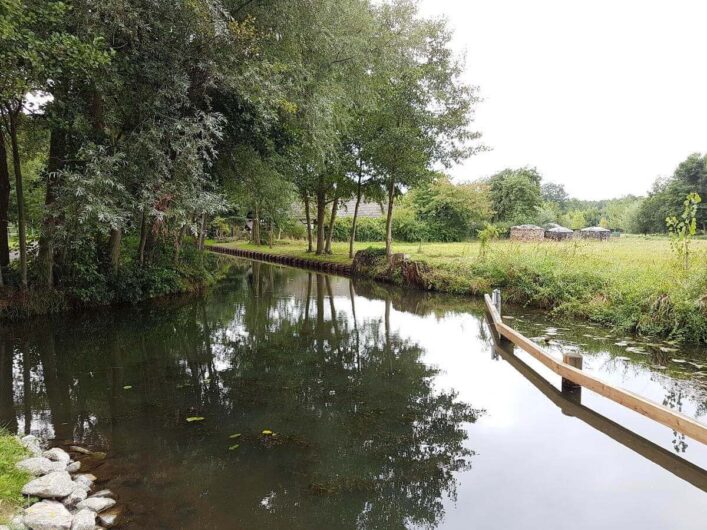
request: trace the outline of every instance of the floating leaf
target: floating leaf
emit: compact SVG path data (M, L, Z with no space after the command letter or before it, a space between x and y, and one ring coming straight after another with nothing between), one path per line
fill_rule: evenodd
M228 449L232 451L239 448L239 444L235 444L231 446Z
M125 385L127 386L123 386L124 391L125 390L129 390L132 389L132 386L130 385Z
M237 434L232 434L232 435L228 437L231 439L235 439L240 437L242 435L239 433L235 433Z
M273 431L266 429L267 430L263 430L262 433L264 435L272 435L273 433Z
M192 417L187 417L186 420L188 422L197 422L202 421L206 418L198 416L194 416Z

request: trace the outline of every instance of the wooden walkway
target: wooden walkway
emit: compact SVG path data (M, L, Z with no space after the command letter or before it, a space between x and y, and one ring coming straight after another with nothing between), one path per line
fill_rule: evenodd
M239 257L286 265L346 276L351 276L353 267L349 264L343 264L314 259L310 259L277 254L246 249L218 246L220 245L207 245L205 249L214 252Z
M681 413L656 403L630 391L615 387L565 362L557 360L540 346L524 336L503 322L498 308L494 303L489 295L485 295L486 307L496 332L503 338L508 340L528 353L548 368L563 378L563 383L567 381L588 389L647 417L704 444L707 444L707 426Z

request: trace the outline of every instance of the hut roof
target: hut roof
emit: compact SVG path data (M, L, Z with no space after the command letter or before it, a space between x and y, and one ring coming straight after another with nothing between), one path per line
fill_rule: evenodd
M588 227L581 230L581 232L610 232L610 230L602 227L596 226L592 227Z
M511 227L511 229L520 230L545 230L541 227L536 225L527 224L523 224L525 225L519 225Z
M573 233L573 230L570 229L559 225L556 226L547 230L548 232L557 233Z

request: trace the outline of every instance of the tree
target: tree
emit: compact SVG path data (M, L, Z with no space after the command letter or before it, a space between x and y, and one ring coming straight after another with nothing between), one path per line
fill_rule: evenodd
M495 221L504 223L517 224L530 223L534 221L539 210L542 205L541 188L540 189L541 175L533 168L522 168L517 170L507 169L492 176L489 180L491 198Z
M432 166L436 163L447 166L469 156L480 148L470 145L481 135L470 130L472 108L477 100L474 89L461 81L462 65L453 55L449 47L451 36L444 21L419 18L416 3L406 0L381 5L378 11L381 24L378 34L378 51L372 72L380 99L376 112L371 118L373 128L377 133L371 144L371 164L384 176L387 195L386 236L386 253L389 258L392 254L392 223L395 198L405 188L416 186L433 178Z
M569 196L564 187L565 185L548 182L541 184L541 196L544 201L556 204L559 208L563 212L569 199Z
M677 255L683 263L684 270L688 271L689 267L690 249L691 242L696 233L697 223L697 216L698 206L701 202L701 196L695 192L688 194L683 204L683 211L680 217L674 216L669 217L665 220L671 239L671 246Z

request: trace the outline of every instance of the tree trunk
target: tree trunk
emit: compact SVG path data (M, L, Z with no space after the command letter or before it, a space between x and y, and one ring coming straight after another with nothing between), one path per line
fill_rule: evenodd
M317 202L317 232L316 255L320 255L324 252L325 242L324 233L326 202L325 192L322 190L318 190L316 198Z
M110 232L109 244L110 260L111 269L113 274L117 274L119 267L121 248L122 233L121 229L112 229Z
M395 187L394 180L391 175L389 182L388 191L388 205L386 221L386 255L389 260L392 256L392 221L394 197Z
M339 197L337 196L334 200L332 204L332 209L330 219L329 230L327 236L325 251L326 254L332 254L331 245L336 217L338 206Z
M260 212L258 207L255 208L252 231L253 243L257 246L261 245L260 232Z
M54 236L56 225L56 220L51 214L51 210L56 198L56 172L63 168L66 148L66 133L61 129L55 127L51 130L50 137L49 156L47 168L45 200L45 214L39 241L38 263L44 283L48 287L52 287L54 282Z
M204 213L201 217L199 234L197 242L197 246L198 250L203 251L204 249L204 244L206 236L207 215Z
M143 210L141 218L140 232L139 255L139 261L140 265L144 265L145 251L147 239L147 225L146 214Z
M10 187L10 179L4 135L0 128L0 267L9 265L9 209Z
M178 233L177 237L175 241L174 264L177 265L179 264L181 246L184 234L186 230L186 224L182 225Z
M309 197L307 193L305 193L303 199L304 197L305 214L307 233L307 239L308 245L307 252L312 252L313 250L312 234L311 225L310 205L309 201Z
M274 229L273 222L274 221L270 220L269 227L269 248L273 249L273 243Z
M350 237L349 250L349 258L353 258L354 245L356 238L357 217L361 200L362 190L362 173L360 169L359 170L357 185L356 200L354 212L352 221L352 225Z
M21 281L22 287L26 288L28 283L27 276L27 252L26 229L25 211L23 187L21 167L21 162L17 137L17 119L19 112L19 108L16 111L8 108L10 136L12 151L13 165L15 174L17 203L18 224L20 253Z

